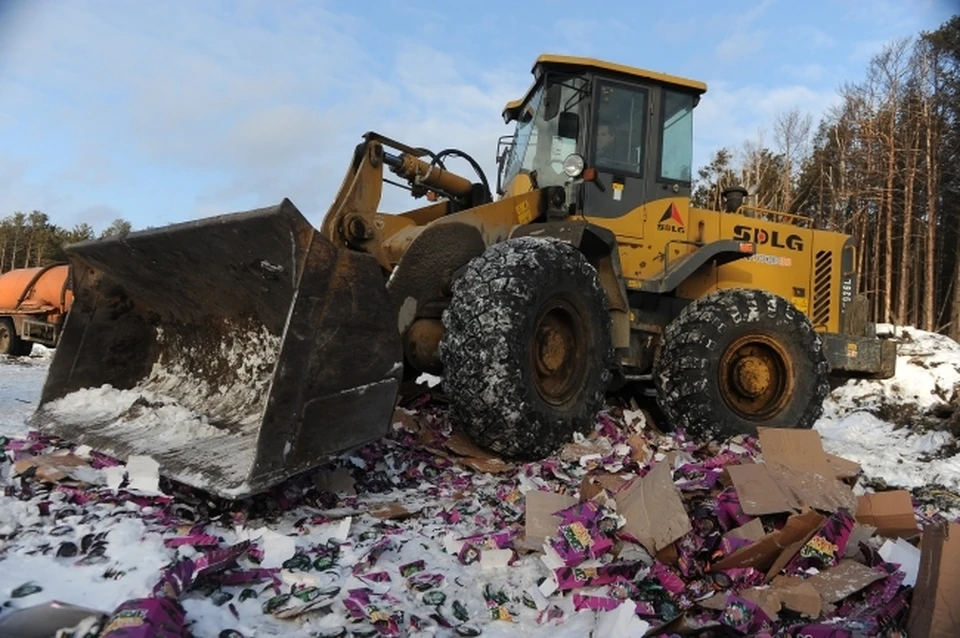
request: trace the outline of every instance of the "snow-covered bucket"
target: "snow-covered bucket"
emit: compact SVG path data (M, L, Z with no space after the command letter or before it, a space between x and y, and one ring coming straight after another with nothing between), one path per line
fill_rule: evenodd
M394 322L389 315L383 277L376 261L368 255L340 249L322 237L288 200L281 205L138 232L121 238L80 243L67 248L74 269L76 298L53 359L33 424L40 429L124 460L131 455L153 456L164 476L232 498L263 490L289 476L317 465L326 455L378 438L387 430L402 372L402 350Z

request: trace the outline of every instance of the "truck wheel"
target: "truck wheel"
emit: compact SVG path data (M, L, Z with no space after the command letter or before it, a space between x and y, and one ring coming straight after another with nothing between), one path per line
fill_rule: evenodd
M470 262L463 276L454 282L452 301L443 316L445 335L440 345L444 390L450 398L453 417L478 445L507 458L536 459L551 454L572 438L573 432L592 432L597 414L603 407L612 364L611 328L606 296L596 271L579 250L564 242L546 238L520 237L495 244Z
M663 346L654 373L660 407L674 427L681 427L700 440L721 439L740 434L756 435L758 427L811 428L822 412L823 402L830 389L828 378L829 367L820 338L807 318L782 297L760 290L733 289L715 292L691 303L666 329Z
M22 356L23 342L16 333L12 320L6 316L0 319L0 355L18 356Z

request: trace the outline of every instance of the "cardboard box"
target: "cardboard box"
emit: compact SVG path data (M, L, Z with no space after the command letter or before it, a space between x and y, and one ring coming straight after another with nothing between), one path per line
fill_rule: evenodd
M719 560L710 567L713 572L738 567L752 567L759 571L768 572L767 581L771 580L779 571L822 526L826 518L817 512L808 510L802 513L791 516L786 522L783 528L767 534L757 541Z
M941 637L945 638L960 636L960 523L929 525L924 529L921 541L921 557L919 571L907 623L907 634L912 638Z
M859 523L875 527L877 535L894 538L912 538L920 533L912 503L910 493L905 490L897 490L860 495L858 499L858 506L856 518Z

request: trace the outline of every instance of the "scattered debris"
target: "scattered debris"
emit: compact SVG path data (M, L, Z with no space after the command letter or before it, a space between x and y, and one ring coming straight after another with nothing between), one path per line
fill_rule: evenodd
M445 408L425 393L415 393L398 411L389 435L257 497L235 502L224 501L156 476L148 458L128 465L36 434L0 441L5 453L0 476L5 501L32 513L5 527L0 517L0 556L26 552L76 566L97 567L106 578L122 578L137 566L117 560L118 547L104 534L114 521L129 516L143 522L140 542L155 542L166 559L145 590L84 619L83 632L63 636L219 636L245 638L278 626L315 636L406 636L423 632L482 636L495 624L516 629L566 627L575 635L672 636L695 634L849 636L946 631L958 608L943 592L957 586L958 526L904 490L870 491L861 464L826 452L816 430L778 430L702 446L680 432L660 433L640 414L614 408L600 417L595 431L540 462L508 463L477 448L447 423ZM45 582L0 580L9 611L0 609L0 618L44 604Z

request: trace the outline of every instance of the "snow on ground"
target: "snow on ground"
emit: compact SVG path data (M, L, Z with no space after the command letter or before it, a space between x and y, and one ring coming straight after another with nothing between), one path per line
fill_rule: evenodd
M0 371L0 421L0 435L11 437L25 436L28 431L25 421L37 406L53 351L35 343L32 355L27 358L7 359L0 362L3 367Z
M960 493L960 462L956 434L960 433L960 420L953 420L946 409L943 416L936 416L938 408L953 408L955 387L960 383L960 344L947 337L910 328L898 329L898 368L896 378L880 381L850 381L835 390L825 404L824 415L815 427L820 433L827 451L860 463L869 476L883 479L888 485L906 488L915 488L932 484L939 484Z
M379 622L380 635L456 635L482 630L484 636L613 636L618 611L576 610L576 597L555 595L546 600L536 587L548 573L539 553L513 555L511 565L498 564L523 518L523 494L534 488L574 494L591 463L560 457L508 469L484 466L478 472L462 445L455 446L442 407L424 403L394 425L389 437L334 460L323 468L323 490L308 476L291 481L254 502L229 503L162 481L163 496L102 486L119 476L108 460L78 449L94 466L81 476L90 486L78 490L61 483L52 490L11 475L10 463L0 465L0 544L0 622L15 610L55 600L110 612L125 601L151 596L168 567L197 557L215 547L224 548L251 541L229 583L201 579L180 598L194 637L219 637L228 628L245 637L336 635L342 627L359 636ZM956 493L960 487L960 459L947 406L960 379L960 345L942 337L908 329L898 332L901 343L898 378L881 382L852 381L834 391L817 426L827 450L862 464L868 479L893 487L918 488L934 482ZM0 434L21 442L20 456L46 448L24 423L38 403L51 352L39 347L29 360L0 360ZM679 448L670 438L653 433L628 413L612 410L599 429L611 441L597 457L628 459L637 452L624 442L638 435L662 451ZM294 592L338 599L321 612L278 618L264 606L292 610ZM351 611L367 616L363 623L351 622ZM478 562L470 561L470 547L480 550Z

